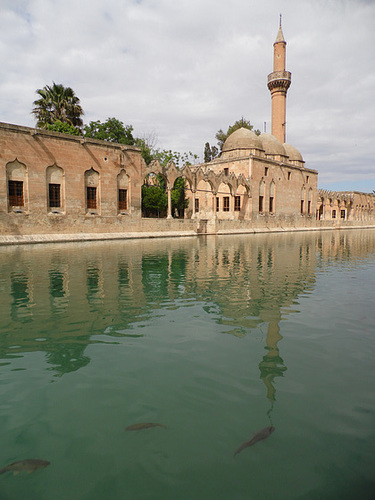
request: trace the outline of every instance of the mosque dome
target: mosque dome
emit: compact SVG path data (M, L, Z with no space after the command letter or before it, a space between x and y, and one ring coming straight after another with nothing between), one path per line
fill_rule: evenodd
M287 155L289 156L289 160L292 161L299 161L303 162L304 161L302 156L298 150L294 147L291 145L284 143L284 145L283 145Z
M285 149L283 145L277 138L272 135L268 133L262 133L259 137L266 155L274 155L287 156L286 150Z
M223 145L222 152L241 149L263 149L262 144L258 136L253 132L247 128L241 127L228 136L226 140Z

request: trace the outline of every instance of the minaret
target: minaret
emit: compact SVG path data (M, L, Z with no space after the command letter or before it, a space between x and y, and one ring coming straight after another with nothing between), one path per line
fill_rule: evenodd
M286 131L286 97L287 91L291 83L291 73L285 70L286 52L286 43L283 34L281 24L281 14L280 16L280 23L278 33L274 45L273 43L274 49L273 72L268 75L268 88L271 93L272 112L271 131L272 135L276 137L281 143L285 143Z

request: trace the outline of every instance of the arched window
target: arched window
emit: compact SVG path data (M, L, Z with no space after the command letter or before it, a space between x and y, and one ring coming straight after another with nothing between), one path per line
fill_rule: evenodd
M123 168L117 177L118 199L118 212L123 214L128 212L128 207L129 185L129 177L126 173Z
M273 180L270 185L270 189L269 206L269 213L271 213L271 214L275 213L275 184Z
M63 169L59 167L55 163L55 165L47 167L46 172L47 196L47 207L49 211L54 212L61 212L64 208L64 173Z
M310 188L308 192L308 201L307 212L309 216L312 215L312 211L311 213L312 207L312 188Z
M264 203L265 189L265 185L264 181L262 181L260 182L259 191L259 213L264 213Z
M306 190L304 186L301 190L301 215L304 215L305 211L305 204Z
M21 212L27 210L27 170L25 165L20 163L17 159L6 165L6 170L8 198L8 209L12 211L19 211Z
M85 172L85 185L86 207L86 212L87 212L93 215L98 214L99 200L99 185L100 187L99 180L99 173L92 168Z

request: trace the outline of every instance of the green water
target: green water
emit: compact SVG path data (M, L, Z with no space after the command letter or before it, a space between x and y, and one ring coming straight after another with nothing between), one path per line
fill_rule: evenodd
M18 460L37 457L52 464L31 474L0 474L0 500L235 499L369 499L375 497L375 291L375 230L362 231L188 238L0 248L0 468ZM276 428L269 438L233 456L234 451L257 431L272 424ZM154 422L166 425L132 432L124 428L140 422Z

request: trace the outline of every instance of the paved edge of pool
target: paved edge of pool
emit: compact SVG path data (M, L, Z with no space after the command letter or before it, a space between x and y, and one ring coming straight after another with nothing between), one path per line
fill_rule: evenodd
M328 231L364 229L375 229L375 225L363 225L365 226L312 227L308 228L298 227L289 227L285 228L281 227L268 228L236 229L224 231L218 231L214 233L210 233L191 231L134 232L118 233L85 233L63 234L42 234L20 235L0 235L0 246L9 245L52 243L74 242L95 241L158 238L211 236L226 235L248 234L271 233L281 233L315 231Z

